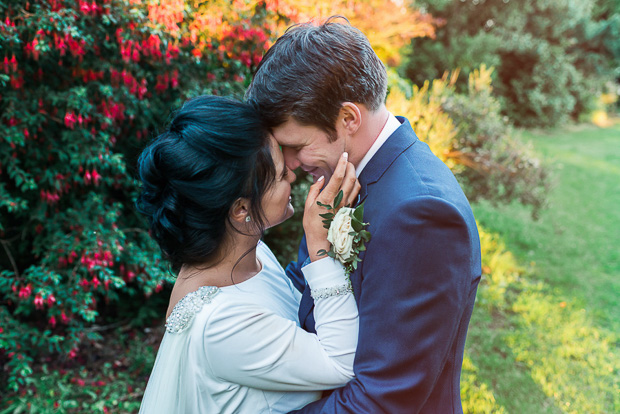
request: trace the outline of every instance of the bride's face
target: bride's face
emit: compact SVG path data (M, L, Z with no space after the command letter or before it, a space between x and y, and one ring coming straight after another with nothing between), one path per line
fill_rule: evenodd
M292 216L294 211L291 201L291 184L296 180L296 175L289 169L285 165L282 152L279 147L276 141L272 137L271 153L276 170L276 175L275 182L264 196L262 202L262 208L264 212L267 229L281 223Z

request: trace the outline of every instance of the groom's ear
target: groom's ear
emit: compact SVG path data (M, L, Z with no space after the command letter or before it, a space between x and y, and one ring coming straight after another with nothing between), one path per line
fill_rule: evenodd
M361 126L362 120L362 114L360 108L355 103L349 102L344 102L340 109L339 114L336 125L337 129L341 129L345 133L350 136L355 134Z

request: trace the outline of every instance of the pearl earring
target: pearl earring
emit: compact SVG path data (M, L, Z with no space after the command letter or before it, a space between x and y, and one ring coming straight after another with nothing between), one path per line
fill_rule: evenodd
M251 217L250 216L246 216L245 220L246 222L250 222L251 221Z

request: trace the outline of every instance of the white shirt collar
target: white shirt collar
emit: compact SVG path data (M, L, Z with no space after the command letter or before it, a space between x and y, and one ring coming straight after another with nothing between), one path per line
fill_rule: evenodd
M356 175L358 179L361 173L364 168L381 147L387 140L401 125L397 118L392 114L388 112L388 118L386 123L375 141L361 161L358 165L356 169Z

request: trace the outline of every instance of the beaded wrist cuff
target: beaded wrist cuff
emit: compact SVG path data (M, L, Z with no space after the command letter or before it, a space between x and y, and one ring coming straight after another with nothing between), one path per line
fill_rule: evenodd
M342 296L353 292L352 287L350 280L348 280L345 284L327 288L315 289L311 290L311 296L314 300L326 298L334 296Z

